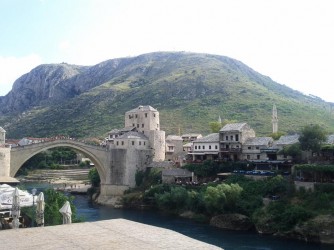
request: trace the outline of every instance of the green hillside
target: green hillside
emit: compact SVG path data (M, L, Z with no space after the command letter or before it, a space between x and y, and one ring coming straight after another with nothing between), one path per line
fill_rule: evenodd
M226 57L214 55L189 53L174 53L162 52L142 55L137 57L111 60L94 67L94 74L84 74L84 81L89 82L91 87L70 97L55 101L42 103L18 115L13 113L6 114L0 117L0 123L7 131L8 138L20 138L24 136L44 137L59 134L64 134L74 137L104 137L110 129L124 127L124 113L140 105L150 105L160 111L160 121L162 129L168 134L177 134L180 127L181 133L198 132L204 134L210 133L209 123L217 120L219 116L223 119L235 120L249 123L258 135L267 135L271 133L271 118L273 103L277 106L279 121L279 131L286 133L297 131L303 126L310 123L322 124L329 133L334 133L334 116L331 110L331 105L318 98L308 96L273 81L268 77L261 75L239 61ZM74 83L67 81L63 88L71 89L75 85L83 82L78 76ZM98 76L96 70L100 70L99 74L103 73L103 77Z

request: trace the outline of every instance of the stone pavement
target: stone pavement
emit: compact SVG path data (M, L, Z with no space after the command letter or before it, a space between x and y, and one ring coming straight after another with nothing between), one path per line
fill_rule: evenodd
M43 249L96 249L137 250L177 249L192 250L196 249L201 250L213 250L221 248L196 240L171 230L139 223L123 219L113 219L94 222L77 223L64 225L34 228L25 228L6 230L0 231L0 248L5 250L12 249L18 250L23 249L45 250Z

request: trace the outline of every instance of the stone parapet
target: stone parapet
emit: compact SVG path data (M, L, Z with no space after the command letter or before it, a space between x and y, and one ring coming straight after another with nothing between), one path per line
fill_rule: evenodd
M196 240L171 230L143 224L123 219L115 219L113 220L106 220L94 222L78 223L55 226L9 230L2 231L0 235L1 249L14 249L18 250L41 249L103 249L126 250L130 249L155 250L162 249L166 250L171 249L213 250L221 248Z

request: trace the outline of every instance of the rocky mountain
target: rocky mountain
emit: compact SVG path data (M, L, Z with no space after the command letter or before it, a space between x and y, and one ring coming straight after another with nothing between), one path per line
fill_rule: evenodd
M296 131L302 126L308 123L317 123L322 125L330 132L334 132L334 121L331 109L332 104L311 96L307 96L284 85L277 83L253 70L241 62L231 58L216 55L178 52L156 52L133 57L108 60L93 66L84 66L70 65L65 63L41 65L16 80L10 93L0 98L0 123L7 131L9 137L18 138L25 136L51 136L57 134L66 134L77 137L102 136L114 127L122 127L124 123L123 113L139 105L151 105L160 111L161 127L169 133L199 132L204 134L209 132L209 123L217 120L219 116L225 119L248 122L259 135L271 134L271 110L274 102L277 106L279 119L279 130L286 133Z

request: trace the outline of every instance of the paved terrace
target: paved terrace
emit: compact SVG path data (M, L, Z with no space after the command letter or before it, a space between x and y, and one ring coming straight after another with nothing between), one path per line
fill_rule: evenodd
M37 249L41 250L48 249L102 249L131 250L140 249L145 250L172 249L174 250L179 249L192 250L196 249L201 250L213 250L221 248L199 241L170 230L139 223L122 219L107 220L94 222L78 223L56 226L33 228L28 228L5 230L0 232L0 243L1 249L13 249L17 250L24 249Z

